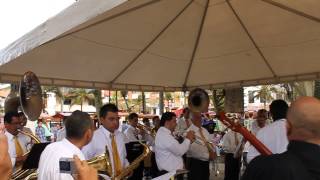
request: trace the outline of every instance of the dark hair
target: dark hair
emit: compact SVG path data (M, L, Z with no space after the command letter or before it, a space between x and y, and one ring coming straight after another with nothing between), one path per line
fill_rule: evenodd
M143 120L143 123L145 123L149 122L149 118L145 118L147 117L143 118L142 122Z
M159 116L155 116L151 119L153 120L158 119L156 118L160 119Z
M66 119L65 124L66 131L66 135L68 138L81 139L84 135L87 130L91 128L93 124L89 114L84 112L79 111L75 111Z
M188 107L185 107L183 110L183 114L190 111Z
M100 108L99 117L104 117L106 116L108 112L113 112L115 113L119 111L116 105L111 103L107 103L109 104L106 104Z
M257 117L259 114L264 114L266 118L267 116L267 111L264 109L259 109L257 113Z
M9 112L5 114L4 119L4 123L11 124L13 116L14 117L18 117L19 119L19 114L16 112Z
M160 126L164 126L166 121L168 121L172 120L173 117L176 117L176 114L172 112L164 112L166 113L162 114L160 122Z
M138 118L138 114L136 113L130 113L128 117L128 120L133 120L134 118Z
M25 115L22 111L18 113L19 118L20 117L25 116Z
M275 121L277 120L286 118L286 116L288 109L288 105L284 100L278 99L279 100L274 100L270 105L270 112L273 119Z

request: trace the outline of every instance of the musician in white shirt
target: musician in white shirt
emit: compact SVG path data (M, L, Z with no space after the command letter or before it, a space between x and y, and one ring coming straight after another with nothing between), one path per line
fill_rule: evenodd
M222 147L225 153L225 176L224 180L236 180L239 178L240 166L241 159L238 157L235 158L234 155L236 151L238 146L241 142L242 138L241 134L238 133L231 130L229 130L223 137L223 142Z
M287 137L286 120L286 115L288 108L288 104L284 101L279 99L274 101L270 104L270 112L274 122L267 126L266 126L258 131L256 136L258 140L260 140L266 147L270 149L273 154L277 154L282 153L287 150L288 141ZM249 149L247 159L249 163L252 159L261 154L252 146Z
M41 155L39 163L38 174L38 180L72 180L74 179L72 175L63 173L60 173L60 169L59 162L60 158L73 158L76 154L81 160L85 160L83 153L81 152L81 148L90 142L93 135L93 126L92 121L88 113L80 112L82 111L75 111L68 118L65 123L66 133L66 138L61 141L53 143L47 146Z
M216 156L215 151L215 147L211 144L209 144L210 140L210 135L208 131L200 125L202 124L201 118L201 114L199 113L193 113L192 116L192 123L188 129L188 131L194 131L196 136L196 141L190 145L190 147L187 153L187 160L188 168L189 172L188 177L189 180L195 180L199 179L204 180L209 180L210 174L209 165L209 161L214 159ZM206 146L208 145L209 147Z
M99 114L101 126L95 131L93 137L91 141L88 145L84 147L82 151L84 154L87 160L102 154L106 152L106 148L108 149L112 166L113 171L113 175L118 175L123 169L129 165L129 163L126 158L126 153L125 142L127 141L125 135L118 130L119 126L119 122L118 109L114 104L107 104L102 106Z
M25 153L27 152L27 146L29 142L30 144L30 139L26 138L24 135L21 135L18 130L22 128L18 113L14 112L9 112L5 114L4 118L4 122L6 130L5 135L7 136L8 144L8 149L12 164L13 167L23 165L21 164L25 161L26 157Z
M257 117L255 121L252 124L252 126L251 133L256 136L257 132L261 129L266 126L267 118L267 111L264 109L259 109L257 113ZM252 145L247 141L244 146L243 153L243 158L245 167L248 163L247 157L248 153L249 150Z
M130 113L128 117L128 123L129 123L128 127L125 131L124 134L125 134L128 141L131 142L137 141L139 140L143 140L145 139L145 135L144 131L142 131L137 128L138 124L138 114L134 113Z
M155 140L155 151L156 161L159 169L161 173L158 175L161 175L167 172L174 171L180 169L184 169L185 167L183 163L182 155L184 155L188 150L191 143L195 140L195 136L193 131L189 131L186 133L186 137L184 141L180 144L174 137L172 133L175 129L176 125L176 115L171 112L167 112L162 115L160 122L160 126L161 126L157 132Z
M145 132L142 130L137 128L138 124L138 114L134 113L130 113L128 117L128 127L125 131L124 134L125 134L128 141L129 142L135 142L141 140L146 140L145 137ZM140 164L135 170L133 174L129 179L141 179L143 178L144 164L141 162ZM129 152L131 151L129 150L128 150Z

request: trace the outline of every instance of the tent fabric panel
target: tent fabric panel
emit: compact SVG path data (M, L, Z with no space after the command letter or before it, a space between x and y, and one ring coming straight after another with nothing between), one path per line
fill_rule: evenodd
M42 46L36 51L31 51L22 59L18 58L10 63L0 66L0 71L4 73L23 72L31 70L39 76L56 78L59 79L68 79L88 81L110 82L113 78L128 62L131 59L138 53L134 51L126 51L116 48L101 46L94 43L88 43L80 39L74 38L69 36L68 38L61 39L49 44Z
M187 86L193 86L211 84L210 82L214 82L217 84L226 82L230 83L234 81L244 81L256 79L267 78L272 78L272 74L270 72L265 66L261 59L260 55L254 50L234 54L207 59L197 60L194 64L191 70L191 74Z
M98 14L111 9L126 1L124 0L91 0L89 1L80 1L73 4L69 7L54 17L47 20L47 21L40 25L32 31L26 34L14 42L4 49L0 50L0 65L7 63L16 58L53 39L69 30L82 23L94 17Z
M145 54L140 57L139 61L136 61L123 75L119 77L115 83L126 84L125 82L131 82L131 84L136 84L156 86L173 87L181 87L185 78L187 62L179 61L175 61L169 60L165 58L149 54Z
M128 50L134 50L139 51L143 49L168 23L183 7L189 1L181 1L183 0L173 1L163 0L159 2L151 4L145 7L140 9L120 16L101 23L84 30L74 33L74 37L75 36L85 39L89 39L91 41L121 49ZM164 10L167 13L163 13Z

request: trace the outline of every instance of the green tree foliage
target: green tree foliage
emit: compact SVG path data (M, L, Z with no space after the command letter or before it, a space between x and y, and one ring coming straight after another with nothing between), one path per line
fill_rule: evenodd
M266 108L266 103L271 102L275 98L271 95L275 93L275 94L279 93L278 88L277 88L273 85L262 85L260 89L255 91L254 90L255 94L254 98L258 98L261 100L259 101L264 103L264 108Z
M224 103L225 97L225 93L224 89L214 89L213 91L212 89L212 94L211 99L217 113L223 110L224 110Z
M67 96L67 97L71 99L71 103L70 107L71 107L76 104L79 104L81 107L81 112L83 109L83 104L84 102L88 102L93 104L95 97L92 91L92 90L85 89L81 88L72 88L69 92Z

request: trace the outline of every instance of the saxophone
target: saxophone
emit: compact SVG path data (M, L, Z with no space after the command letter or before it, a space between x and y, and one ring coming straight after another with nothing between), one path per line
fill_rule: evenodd
M141 142L139 142L144 148L143 153L138 157L127 167L122 171L121 172L119 175L111 178L113 180L121 180L125 178L127 176L135 169L139 166L140 162L144 160L151 152L150 148L145 144Z
M88 159L88 164L96 169L100 172L105 173L109 176L111 180L120 180L124 179L135 169L139 166L140 162L144 160L151 152L150 148L148 146L141 142L139 142L144 148L143 153L138 157L127 167L123 169L119 175L115 176L113 173L111 162L108 149L106 146L106 150L105 154L95 157L89 160Z

